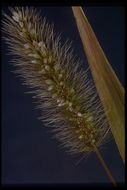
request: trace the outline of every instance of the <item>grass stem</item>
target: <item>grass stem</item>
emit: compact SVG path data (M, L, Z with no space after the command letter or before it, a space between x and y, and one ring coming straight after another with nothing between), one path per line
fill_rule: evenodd
M101 154L97 147L95 146L94 146L96 153L97 156L102 165L106 172L112 184L116 187L117 186L116 182L109 169Z

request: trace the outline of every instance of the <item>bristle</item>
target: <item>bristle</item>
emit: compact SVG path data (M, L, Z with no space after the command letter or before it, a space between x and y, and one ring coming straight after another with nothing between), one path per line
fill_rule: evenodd
M93 143L97 147L102 145L106 140L108 138L110 129L109 129L104 112L93 85L87 78L87 74L82 67L81 61L75 58L71 45L67 42L62 46L60 42L60 36L54 33L54 29L53 26L48 24L45 19L41 20L40 16L34 8L29 7L16 7L14 8L10 8L11 13L10 17L4 13L5 17L3 21L3 30L6 35L6 41L9 47L10 51L16 58L12 61L13 65L16 66L16 73L24 79L24 84L34 89L35 96L37 99L38 105L37 107L43 111L43 113L40 118L44 122L46 126L50 126L56 138L67 148L70 153L89 152L94 151Z

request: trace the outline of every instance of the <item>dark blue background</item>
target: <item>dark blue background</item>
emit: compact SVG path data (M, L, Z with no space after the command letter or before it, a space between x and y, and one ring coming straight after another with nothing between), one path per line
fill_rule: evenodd
M21 81L11 71L15 70L9 63L12 57L7 55L8 52L6 44L2 41L2 184L26 184L65 183L97 183L110 182L95 154L90 155L87 160L83 160L79 165L74 164L82 157L70 156L58 147L59 143L54 139L52 139L49 130L44 127L42 122L37 119L40 114L39 110L34 110L35 105L33 103L32 95L24 94L28 89L24 86L22 86ZM124 7L85 7L84 9L87 17L90 22L101 45L106 55L122 84L124 85ZM49 22L53 22L57 32L62 32L62 41L64 41L68 38L73 41L73 46L77 55L84 60L86 67L88 66L84 54L82 46L73 15L72 11L70 7L39 7L42 11L42 16L45 16ZM124 182L124 167L116 146L113 140L110 143L106 144L101 151L105 160L110 168L117 182ZM7 12L7 8L5 6L3 11Z

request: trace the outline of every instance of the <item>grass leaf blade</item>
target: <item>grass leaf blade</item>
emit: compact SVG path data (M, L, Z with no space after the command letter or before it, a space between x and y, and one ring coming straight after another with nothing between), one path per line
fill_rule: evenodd
M120 154L124 163L125 160L125 134L124 123L125 119L124 112L124 89L112 68L107 59L95 35L83 11L81 7L72 7L72 8L76 21L79 32L83 45L92 74L98 93L106 113L108 120L110 126L116 143Z

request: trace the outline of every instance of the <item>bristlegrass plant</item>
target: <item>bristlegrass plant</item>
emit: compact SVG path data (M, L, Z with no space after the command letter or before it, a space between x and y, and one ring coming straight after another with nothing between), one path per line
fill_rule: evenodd
M3 31L6 33L4 38L9 47L9 51L14 57L11 62L15 67L15 73L23 79L25 84L32 89L31 93L34 93L34 97L36 97L38 105L37 106L41 111L40 119L44 122L45 126L49 126L54 135L65 149L67 151L71 154L81 153L84 154L88 154L92 152L96 152L113 184L116 185L115 181L103 159L98 149L102 145L109 139L110 129L108 125L104 111L93 84L87 77L87 73L83 68L80 59L77 59L69 43L67 42L61 46L60 36L54 32L53 26L48 24L45 18L41 20L40 14L32 7L15 7L10 9L10 15L4 14L5 17L3 21Z

